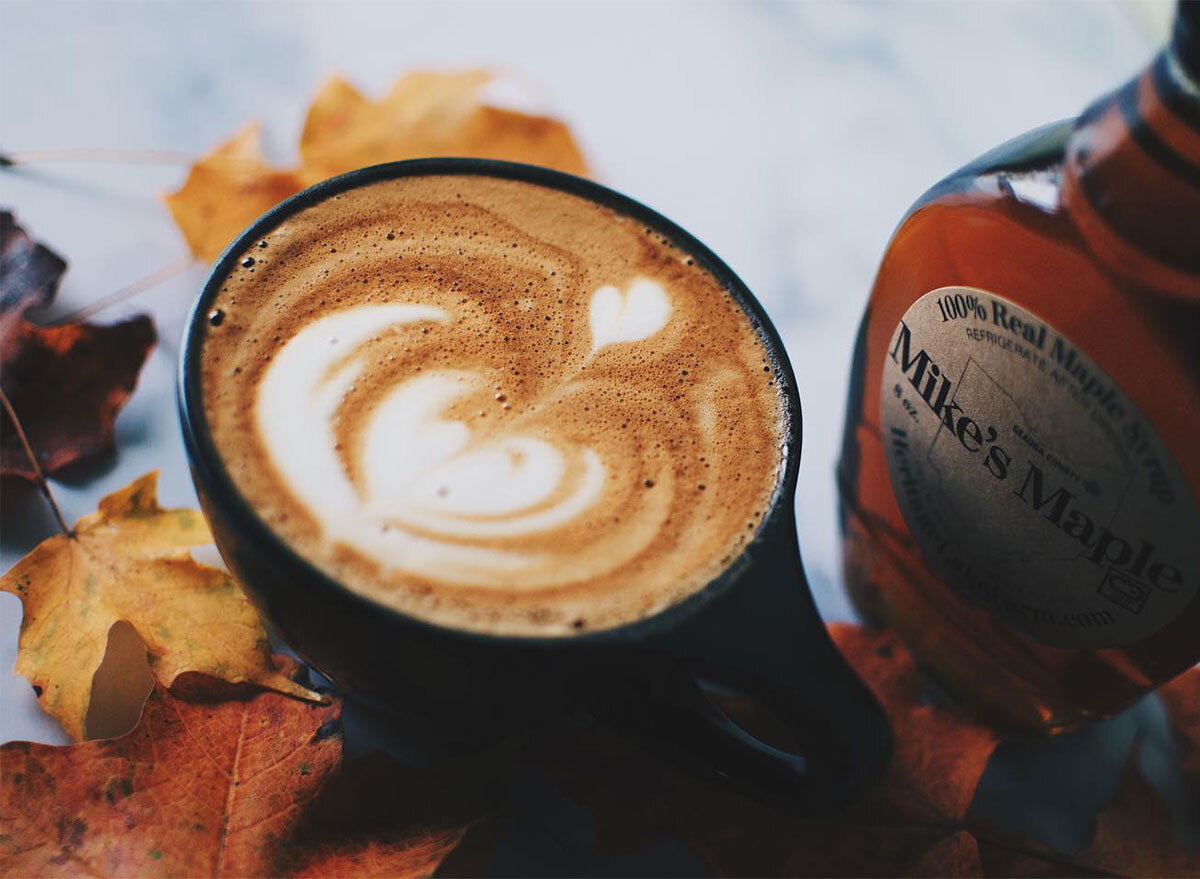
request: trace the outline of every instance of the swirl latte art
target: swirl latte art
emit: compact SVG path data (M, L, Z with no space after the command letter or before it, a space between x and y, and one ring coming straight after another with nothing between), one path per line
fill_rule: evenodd
M727 565L757 526L771 499L781 467L782 406L766 351L747 316L714 277L654 229L582 198L530 183L476 176L427 176L385 181L344 192L289 217L244 254L218 294L201 353L204 409L218 449L236 486L264 521L298 552L354 592L441 625L493 633L551 635L613 627L657 612L703 587Z

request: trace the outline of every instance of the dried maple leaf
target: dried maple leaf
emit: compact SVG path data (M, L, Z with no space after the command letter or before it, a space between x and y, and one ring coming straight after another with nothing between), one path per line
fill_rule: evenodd
M1119 786L1111 802L1097 817L1095 834L1089 849L1072 857L1072 861L1084 866L1129 876L1187 877L1200 875L1200 852L1188 851L1174 837L1172 816L1167 802L1143 777L1138 767L1139 748L1135 745L1132 749Z
M164 200L194 256L205 261L213 261L241 230L265 211L303 187L292 171L270 166L263 156L259 124L251 124L244 127L229 140L193 166L181 188L165 196Z
M25 311L48 304L54 296L66 264L60 257L28 236L7 211L0 215L0 231L3 237L0 264L0 385L16 412L43 471L51 475L72 464L112 450L115 419L136 385L138 374L157 338L150 317L140 316L109 326L86 323L40 326L25 320ZM35 479L35 473L7 413L0 413L0 474Z
M966 831L960 831L953 835L945 838L930 848L914 863L909 866L905 875L910 876L939 876L970 877L983 876L979 847L974 837Z
M984 863L990 874L1014 876L1116 876L1200 876L1200 852L1190 850L1174 836L1171 811L1166 799L1146 781L1139 768L1139 747L1135 742L1113 799L1096 817L1092 842L1082 851L1065 853L1053 851L1037 840L980 828L989 837L984 848ZM1192 669L1162 687L1160 693L1181 749L1180 765L1195 794L1200 783L1200 669Z
M317 879L328 877L379 877L383 879L403 879L432 876L444 859L459 844L463 830L449 830L438 832L421 832L399 840L393 839L380 840L368 838L349 844L336 845L327 843L315 851L307 852L302 845L292 857L299 862L287 875Z
M164 510L156 501L157 473L150 473L100 501L98 511L79 520L71 535L50 536L3 576L0 589L19 595L24 607L15 672L28 678L38 691L40 704L77 740L84 738L94 673L103 659L109 631L119 619L129 622L145 642L154 678L170 687L184 672L194 672L232 683L253 684L314 701L322 698L272 668L267 637L257 614L235 582L225 572L196 563L187 552L190 547L212 542L201 513L190 509Z
M17 741L0 747L0 802L5 831L0 834L0 873L6 876L127 876L138 875L238 877L275 875L279 846L290 839L306 808L339 766L342 750L338 705L318 706L267 693L247 700L199 705L175 699L159 684L150 696L138 728L117 739L56 747Z
M298 843L283 850L275 865L280 874L303 876L360 876L403 877L431 875L449 853L457 849L469 825L484 811L480 803L481 776L488 772L464 757L428 773L399 765L386 755L376 752L347 763L305 815L304 822L295 829Z
M1045 850L1040 852L1029 849L1028 842L1017 844L1011 842L1003 843L981 838L979 842L979 856L984 876L1006 877L1010 879L1079 879L1083 877L1104 877L1110 879L1114 875L1108 872L1092 869L1073 863L1068 859Z
M544 740L525 757L520 771L549 776L572 800L589 808L596 818L598 842L606 851L637 852L676 839L701 856L716 875L858 876L901 875L981 876L979 845L965 824L966 811L997 740L991 731L949 710L920 704L920 680L913 659L894 634L868 631L840 623L831 627L831 635L886 708L895 731L895 755L886 776L856 805L827 820L803 819L754 803L731 791L698 781L690 770L663 761L623 735L601 726ZM542 828L540 836L561 837L557 827Z
M299 146L300 164L295 170L272 166L263 159L258 125L250 125L193 166L182 188L165 196L166 203L194 256L211 262L240 231L263 212L305 186L342 172L387 161L432 156L455 156L503 159L541 165L576 174L587 173L586 163L570 130L559 120L495 106L487 101L486 87L496 78L490 72L480 70L457 73L413 72L399 79L385 97L373 102L340 77L331 78L318 91L307 114Z
M0 838L0 875L44 875L331 876L429 877L462 837L464 826L429 829L416 815L425 811L427 792L412 789L409 776L371 758L342 766L340 705L314 706L266 692L248 700L198 704L177 699L156 684L137 729L117 739L59 747L14 742L0 748L0 810L7 826ZM291 662L278 656L283 671L296 670Z
M1182 771L1189 782L1195 796L1200 800L1200 667L1194 667L1162 687L1159 691L1181 750L1180 760Z
M0 211L0 340L5 340L27 310L49 304L55 295L62 276L66 270L66 262L47 247L31 238L15 221L15 217L9 210Z
M388 94L376 102L366 98L343 79L334 76L318 92L309 111L300 141L301 174L307 184L359 167L387 161L432 156L460 156L511 160L541 165L574 174L588 173L585 161L569 129L557 119L523 113L491 105L486 100L486 88L496 77L485 69L453 73L413 72L399 79Z
M984 862L990 874L1009 876L1127 876L1188 877L1200 875L1200 852L1189 849L1175 838L1169 804L1144 778L1139 768L1139 748L1136 742L1131 750L1119 784L1110 802L1096 817L1093 839L1084 851L1066 853L1054 851L1038 840L981 829L988 837L984 850Z
M893 758L884 779L855 807L856 813L883 818L900 815L915 821L949 824L961 822L966 816L981 777L999 741L994 731L954 710L921 703L922 681L914 659L895 633L867 630L844 622L830 625L831 636L859 675L866 681L884 708L892 724L895 738Z

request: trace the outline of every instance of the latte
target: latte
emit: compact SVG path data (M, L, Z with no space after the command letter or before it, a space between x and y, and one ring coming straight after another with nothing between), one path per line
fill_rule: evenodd
M234 484L260 518L294 550L351 591L435 624L485 633L549 636L615 627L656 613L701 589L730 563L758 527L781 475L784 408L772 364L750 318L717 279L659 231L585 198L532 183L482 176L429 175L382 181L343 192L293 214L241 255L213 302L201 350L201 384L206 422Z

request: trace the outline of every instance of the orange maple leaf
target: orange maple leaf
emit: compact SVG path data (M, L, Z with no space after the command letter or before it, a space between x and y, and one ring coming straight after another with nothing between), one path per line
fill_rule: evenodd
M60 746L13 742L0 747L0 797L6 832L0 836L0 871L7 876L128 875L244 876L272 874L277 843L287 838L306 807L341 762L339 705L320 706L266 692L250 700L201 705L175 699L159 684L149 698L141 722L133 731L117 739Z
M194 257L211 262L244 227L272 206L303 187L336 174L373 164L420 157L453 156L501 159L541 165L576 174L587 174L587 165L568 126L556 119L497 106L489 102L486 89L496 76L485 69L460 72L413 72L397 80L389 94L373 102L340 77L332 77L318 90L307 113L299 145L300 162L296 168L273 167L263 158L258 125L249 125L193 166L183 186L164 198Z
M352 169L380 162L431 156L480 157L532 163L579 175L587 172L586 164L568 128L558 120L495 106L487 102L485 89L496 77L486 69L451 73L413 72L397 80L390 92L379 101L371 101L338 76L326 81L312 102L300 140L300 174L308 184Z
M159 684L152 693L140 723L132 732L113 740L55 747L15 741L0 748L0 812L5 820L0 836L0 876L139 875L238 877L263 876L428 876L458 843L464 828L400 827L390 831L370 825L359 810L349 823L336 820L348 801L376 802L379 786L373 773L342 770L340 705L312 705L267 692L252 698L205 705L179 700ZM389 790L390 797L403 797L408 791Z
M253 123L243 127L234 136L192 167L181 188L163 198L194 256L205 261L213 261L239 231L271 207L303 187L294 171L274 167L267 163L262 151L260 125Z

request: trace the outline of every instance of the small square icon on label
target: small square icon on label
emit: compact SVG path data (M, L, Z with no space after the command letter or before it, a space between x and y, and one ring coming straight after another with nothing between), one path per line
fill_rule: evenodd
M1150 594L1150 589L1139 581L1124 573L1110 567L1105 574L1097 590L1099 594L1121 607L1136 614L1141 612Z

